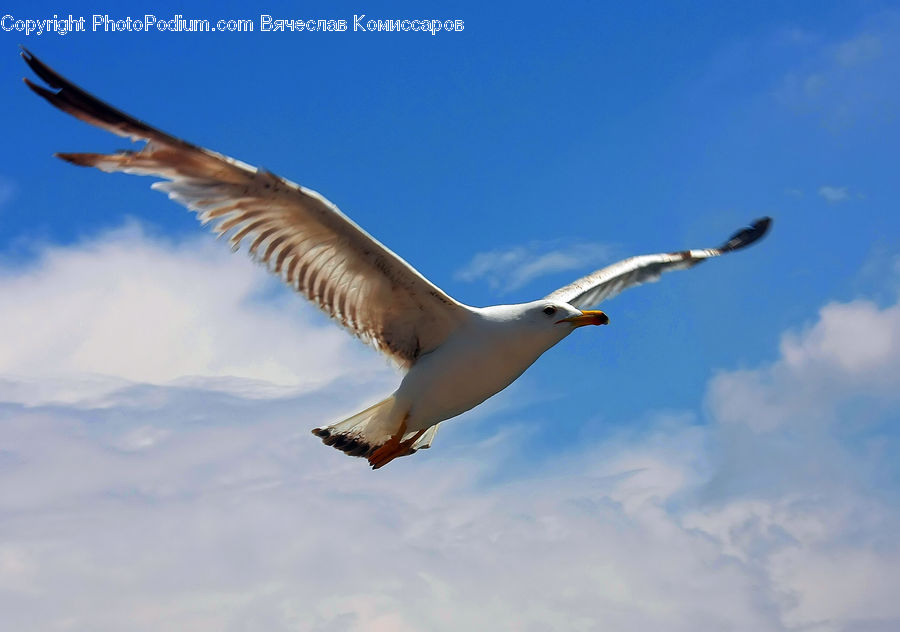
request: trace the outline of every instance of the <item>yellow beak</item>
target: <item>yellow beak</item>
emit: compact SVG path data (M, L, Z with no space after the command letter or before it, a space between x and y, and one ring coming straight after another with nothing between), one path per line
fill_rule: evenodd
M603 311L595 310L582 311L581 315L574 316L557 321L557 323L567 322L571 323L576 327L588 325L605 325L609 324L609 318Z

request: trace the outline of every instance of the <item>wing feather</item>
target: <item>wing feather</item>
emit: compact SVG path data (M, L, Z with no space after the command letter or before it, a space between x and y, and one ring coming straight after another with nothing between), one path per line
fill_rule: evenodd
M645 255L628 258L596 271L548 295L546 299L566 302L581 309L593 306L616 295L624 290L641 284L658 280L662 273L690 268L707 259L746 247L762 238L768 230L772 221L768 216L754 221L751 225L736 232L723 244L717 248Z
M470 309L458 303L353 222L321 195L266 171L178 139L104 103L62 77L23 48L22 56L31 68L52 90L25 80L28 86L51 104L85 122L134 141L146 141L139 151L121 151L111 154L87 153L64 153L57 156L76 165L96 167L104 171L153 176L165 179L151 186L190 209L220 237L226 238L234 249L248 244L248 253L358 337L392 357L400 366L410 367L420 355L439 346L466 318Z

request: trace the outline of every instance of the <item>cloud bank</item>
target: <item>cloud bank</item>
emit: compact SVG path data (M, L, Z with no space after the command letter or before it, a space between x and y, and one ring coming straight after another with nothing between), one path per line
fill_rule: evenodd
M773 363L718 373L709 384L704 412L662 414L511 480L489 483L492 473L516 458L516 437L485 434L482 443L458 443L449 430L430 451L373 473L363 463L322 447L307 429L351 411L386 391L393 376L378 368L362 370L370 357L339 329L253 289L262 273L240 259L191 242L166 244L131 229L74 248L47 248L33 267L1 272L4 341L0 367L0 523L0 606L5 624L14 630L349 630L372 631L488 629L543 630L721 630L888 631L900 626L900 604L892 595L900 580L900 553L896 482L900 306L859 301L829 304L807 325L784 335ZM61 376L42 396L20 397L23 374L41 385ZM99 375L105 380L102 396L70 387ZM321 372L307 366L310 356L323 359ZM232 381L257 385L261 391L230 387Z
M105 395L127 384L168 384L176 380L261 395L315 389L351 371L360 374L385 371L385 365L301 300L282 290L262 269L205 238L175 244L149 237L135 224L74 247L44 248L33 264L0 273L0 394L4 400L31 403L51 401L72 402ZM271 301L256 300L265 292L276 295Z

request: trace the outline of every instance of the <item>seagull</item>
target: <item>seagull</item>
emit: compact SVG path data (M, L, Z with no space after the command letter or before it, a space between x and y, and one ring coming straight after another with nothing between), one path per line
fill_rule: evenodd
M704 260L747 247L765 235L772 221L766 216L743 228L718 247L631 257L602 268L534 302L474 308L455 300L369 234L320 194L269 172L176 138L116 109L77 87L22 47L21 57L50 88L23 79L30 89L61 110L85 122L130 140L145 142L139 150L123 150L112 153L57 153L58 157L75 165L162 178L151 186L192 211L219 236L227 238L234 251L245 244L250 255L354 335L391 358L406 373L396 391L378 403L342 421L311 430L326 444L355 457L365 457L373 469L432 445L439 424L477 406L512 383L545 352L582 326L609 324L606 313L592 308L630 287L657 280L663 272L691 268Z

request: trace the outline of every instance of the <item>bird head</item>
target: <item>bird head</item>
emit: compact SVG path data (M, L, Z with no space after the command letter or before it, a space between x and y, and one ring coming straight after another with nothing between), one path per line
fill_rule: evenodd
M566 327L568 332L575 328L587 325L604 325L609 324L609 317L601 310L581 310L567 303L545 301L538 303L534 310L536 319L561 327Z

